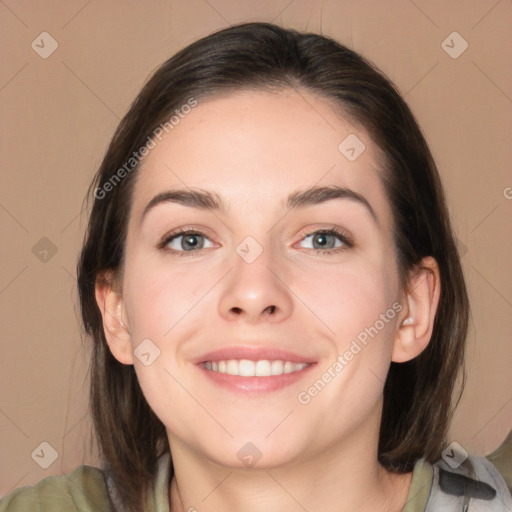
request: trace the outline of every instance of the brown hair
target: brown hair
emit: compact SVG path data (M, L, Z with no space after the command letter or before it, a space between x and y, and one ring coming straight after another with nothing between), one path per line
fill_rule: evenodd
M254 89L272 92L289 87L305 90L325 99L366 130L384 156L382 164L383 180L393 213L396 251L403 285L409 271L426 256L433 256L439 264L442 287L431 343L415 360L400 364L392 363L384 388L384 402L379 443L379 462L393 472L409 472L417 459L423 457L432 462L440 456L455 403L453 399L457 377L462 375L461 393L464 381L463 361L469 309L466 287L438 172L429 149L412 113L390 81L362 57L328 37L286 29L267 23L246 23L218 31L186 47L162 65L144 86L118 127L91 187L94 201L78 269L78 284L84 328L93 340L90 401L98 442L127 510L141 510L145 493L155 473L157 457L170 450L164 426L150 408L143 395L133 367L121 364L111 354L104 335L101 314L94 297L95 280L106 269L119 270L122 266L132 192L138 167L137 161L124 174L119 172L159 125L193 97L199 101L203 98L236 91ZM109 187L104 187L116 174L123 177Z

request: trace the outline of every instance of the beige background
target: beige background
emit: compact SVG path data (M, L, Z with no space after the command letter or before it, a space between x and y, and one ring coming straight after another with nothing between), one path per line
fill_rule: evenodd
M510 374L512 359L512 275L510 271L512 194L511 152L512 96L512 4L509 0L451 1L402 0L324 1L287 0L273 1L196 0L184 1L24 1L0 0L1 67L0 72L0 118L2 123L0 209L1 242L0 299L2 350L0 361L0 495L17 486L32 484L46 476L71 470L81 462L95 464L98 460L86 442L90 426L87 410L87 350L81 344L77 318L75 266L86 219L81 202L115 127L150 72L180 48L218 28L244 21L271 21L287 27L323 32L369 57L395 81L420 121L441 171L463 257L473 309L469 342L467 387L452 428L451 438L476 455L488 453L499 445L512 426L512 390ZM470 46L455 60L443 49L442 42L455 30ZM46 31L58 42L58 49L45 60L30 46ZM59 455L46 471L36 463L42 441L49 443ZM443 44L461 50L463 41L452 36ZM54 256L46 240L34 247L45 236L58 249Z

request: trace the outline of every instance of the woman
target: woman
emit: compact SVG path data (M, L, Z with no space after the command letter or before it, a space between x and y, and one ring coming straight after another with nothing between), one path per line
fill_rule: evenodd
M222 30L193 43L162 65L144 87L116 132L91 189L94 201L78 271L83 322L94 344L91 380L91 407L105 468L80 467L68 476L47 478L35 487L13 491L0 505L0 510L56 510L285 511L466 510L510 510L510 495L497 469L484 458L470 457L456 444L447 445L446 436L456 399L455 382L461 373L468 318L467 294L438 172L414 116L389 81L356 53L323 36L295 32L266 23L248 23Z

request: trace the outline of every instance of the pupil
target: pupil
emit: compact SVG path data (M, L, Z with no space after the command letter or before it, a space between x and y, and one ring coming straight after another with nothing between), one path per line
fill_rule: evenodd
M197 235L189 235L184 238L185 242L185 244L190 246L194 247L198 244L197 239L196 240Z
M320 246L321 247L325 247L329 245L327 241L327 237L332 235L324 234L326 233L321 233L316 235L316 241L315 239L316 244Z
M317 240L321 246L324 246L326 242L325 241L325 234L319 234L317 238ZM323 239L323 243L322 241Z

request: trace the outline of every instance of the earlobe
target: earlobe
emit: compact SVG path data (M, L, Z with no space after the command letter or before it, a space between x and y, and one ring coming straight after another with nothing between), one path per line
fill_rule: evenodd
M95 295L97 303L102 315L105 336L111 352L118 361L124 364L133 364L133 354L131 344L131 338L122 295L115 288L115 279L112 271L108 271L97 276L95 288Z
M427 256L414 270L410 276L405 295L406 304L404 310L404 316L399 322L395 335L392 356L392 362L406 362L416 357L427 347L432 335L434 322L439 301L441 287L439 267L435 259Z

